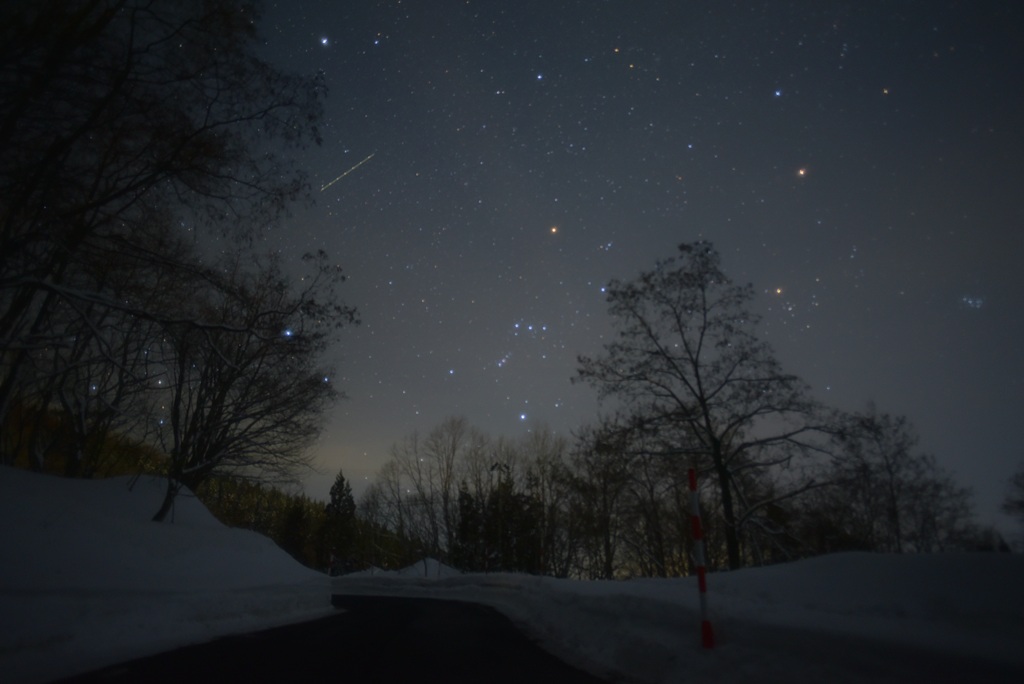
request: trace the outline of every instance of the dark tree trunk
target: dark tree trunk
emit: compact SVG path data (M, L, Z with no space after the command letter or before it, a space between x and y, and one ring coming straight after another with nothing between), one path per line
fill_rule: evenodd
M181 484L173 478L167 478L167 488L164 499L160 508L153 517L151 521L158 522L163 522L166 518L173 508L174 502L178 492L181 488Z
M724 529L729 570L734 570L741 567L739 543L734 507L731 489L731 480L728 469L720 453L714 453L715 468L719 483L724 523Z

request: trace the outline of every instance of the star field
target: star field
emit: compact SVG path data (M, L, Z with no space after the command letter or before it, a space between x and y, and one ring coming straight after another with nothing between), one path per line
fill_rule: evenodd
M323 72L328 86L323 146L303 152L316 204L297 209L271 240L286 253L325 248L351 277L343 292L364 321L335 353L339 386L350 398L338 405L317 450L327 475L309 482L310 493L323 497L338 466L357 484L386 461L389 446L413 430L427 430L449 415L461 415L489 434L513 437L544 423L565 435L599 414L592 390L570 384L577 354L597 354L610 331L602 289L611 278L629 278L673 253L678 243L702 238L714 242L732 279L755 285L766 337L787 369L805 379L821 399L840 408L859 409L872 399L880 410L908 416L922 436L922 446L977 492L979 521L994 522L1004 482L1024 453L1014 436L1017 412L1024 403L1024 324L1017 262L1024 246L1020 192L1024 180L1022 10L1011 3L896 3L516 2L307 1L268 3L261 28L267 58L291 72Z

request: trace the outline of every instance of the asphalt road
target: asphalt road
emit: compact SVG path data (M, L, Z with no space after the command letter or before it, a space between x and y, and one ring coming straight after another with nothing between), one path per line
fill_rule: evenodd
M113 666L63 681L84 683L171 682L302 682L396 683L413 682L515 684L596 684L602 680L567 665L529 641L508 619L492 608L467 602L392 597L334 596L339 614L309 622L225 638Z

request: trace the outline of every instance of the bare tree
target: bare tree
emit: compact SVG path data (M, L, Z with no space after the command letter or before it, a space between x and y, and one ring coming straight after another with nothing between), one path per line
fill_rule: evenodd
M1008 482L1008 490L1002 506L1004 512L1019 519L1024 524L1024 464L1021 464Z
M442 555L442 523L438 504L437 481L432 463L428 462L419 433L414 432L392 446L390 452L390 473L384 473L397 478L393 483L389 482L388 490L394 498L393 506L403 514L405 533L417 541L427 552L436 556Z
M1024 462L1022 462L1007 483L1007 491L1002 506L1003 512L1017 519L1020 524L1020 529L1024 532ZM1024 543L1024 534L1017 539L1018 544Z
M449 417L433 428L422 439L418 433L413 433L391 447L391 462L401 478L400 494L410 522L427 551L441 558L446 558L457 535L459 476L471 471L481 471L472 476L482 484L482 460L487 440L461 417Z
M410 526L404 491L398 466L395 461L389 460L380 469L376 475L375 479L365 491L359 506L366 520L396 534L399 539L408 539Z
M758 319L749 308L754 293L750 286L735 286L720 268L718 254L708 242L679 245L679 256L663 261L630 282L613 281L607 288L609 309L618 330L615 340L605 345L603 357L579 357L578 379L597 387L602 398L615 397L628 406L631 413L640 418L630 427L678 443L669 450L711 473L717 486L730 569L742 566L741 527L756 533L758 517L768 506L803 490L808 484L794 474L785 490L774 489L767 498L744 487L744 483L793 465L795 457L819 451L822 423L804 385L797 377L783 372L770 347L755 335Z
M166 374L158 380L167 389L156 397L162 407L154 412L162 428L157 433L168 455L168 490L164 503L153 519L164 519L180 486L194 489L214 472L263 480L292 481L300 469L309 463L305 449L319 433L324 410L338 395L331 382L331 371L319 366L320 357L341 326L354 321L354 311L337 303L334 289L343 278L322 254L308 257L315 267L312 274L302 279L302 290L292 287L274 258L253 273L237 267L242 256L216 270L229 273L229 280L214 299L199 300L200 310L165 328L161 356Z
M17 402L24 411L42 403L29 388L34 353L60 345L68 337L57 323L71 309L97 327L112 308L137 316L141 302L116 296L104 278L82 278L98 263L145 257L147 269L165 268L169 258L151 248L152 228L196 235L209 226L246 240L274 220L303 187L302 176L276 152L282 147L318 141L319 81L286 76L255 57L257 14L252 3L239 0L21 0L0 5L0 172L0 392L0 424Z
M578 573L584 577L610 579L615 578L626 528L622 502L629 479L629 460L623 457L625 449L620 433L614 432L611 437L592 427L584 427L578 436L570 458L572 473L571 477L570 518L578 527L580 554Z
M457 471L459 462L466 456L466 451L472 447L475 435L464 417L449 417L429 432L423 442L423 457L427 465L427 473L431 482L429 489L433 498L432 508L436 510L439 536L438 551L443 547L447 553L456 534L457 516Z
M833 529L844 531L842 536L860 547L889 552L926 552L947 550L961 546L973 533L971 494L966 488L957 486L952 477L938 466L933 456L917 452L918 436L906 418L878 412L872 404L866 411L849 415L844 429L836 438L841 443L834 460L832 478L834 486L821 493L836 502L829 507L834 511Z
M574 525L569 513L568 503L571 492L571 476L568 463L569 443L565 438L557 435L546 425L530 431L522 440L521 448L527 460L526 491L537 504L540 525L539 534L540 545L537 565L541 573L564 577L568 575L576 556Z
M48 345L28 351L19 384L19 405L33 407L37 423L54 420L67 439L57 454L37 453L38 467L63 470L65 474L88 477L98 469L116 467L111 458L115 442L131 443L145 440L145 396L152 390L147 376L154 370L150 350L163 337L157 315L167 316L179 302L192 296L195 280L193 272L198 259L194 246L166 231L158 223L149 227L150 239L143 256L126 249L115 259L105 250L89 250L82 257L83 268L68 277L65 284L83 295L58 299L40 327L40 337L49 340ZM30 431L27 449L34 454L47 435L37 429ZM164 265L153 269L150 255L160 254ZM44 457L52 455L61 463L44 462Z
M198 258L193 245L165 230L156 215L143 233L149 236L143 256L126 249L116 256L104 249L86 249L80 256L79 269L66 275L62 287L77 295L54 298L48 315L39 319L34 336L15 354L22 358L11 395L18 420L6 420L4 445L0 447L0 462L29 462L30 466L88 477L101 465L96 460L102 457L107 467L112 466L107 441L123 442L140 439L143 397L149 388L145 377L150 369L149 347L161 337L155 317L182 298L167 293L181 291L182 270L191 272ZM150 255L160 255L162 265L154 268ZM47 448L56 439L62 442L57 449Z

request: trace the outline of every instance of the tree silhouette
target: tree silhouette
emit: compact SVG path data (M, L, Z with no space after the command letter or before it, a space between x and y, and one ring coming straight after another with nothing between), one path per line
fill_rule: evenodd
M1003 511L1008 514L1018 518L1024 523L1024 466L1022 464L1010 479L1008 491L1002 506Z
M765 514L771 505L808 487L799 477L776 483L784 466L792 465L794 457L821 449L819 439L823 424L800 379L783 371L769 346L755 335L758 318L751 312L752 287L735 285L720 269L720 257L709 242L680 244L679 253L629 282L614 281L607 287L607 302L618 334L599 357L580 356L577 379L597 387L602 398L615 397L629 407L630 421L622 428L649 434L652 450L675 454L710 472L716 488L730 569L742 566L741 528L775 533L775 524Z
M307 258L315 264L313 273L302 280L304 288L296 291L273 260L255 273L220 268L231 276L215 300L194 298L186 306L200 305L206 325L196 326L187 321L166 326L157 356L165 372L156 380L167 388L155 393L154 420L158 424L157 435L169 458L167 497L154 519L164 519L180 486L196 489L201 482L215 473L265 480L290 482L309 459L305 450L320 431L323 412L338 395L331 382L331 370L318 367L318 360L340 326L351 321L355 312L334 302L333 288L341 281L341 274L320 255Z
M162 249L170 235L195 241L212 230L239 243L251 242L304 188L303 176L279 153L290 147L319 141L320 81L287 76L256 57L255 4L241 0L43 0L0 3L0 168L0 407L0 425L14 406L48 411L46 388L68 356L48 354L57 367L40 366L41 357L69 340L68 329L108 330L112 310L132 319L168 320L174 316L159 298L128 296L103 274L109 264L133 266L132 280L142 282L154 272L180 274L195 268L195 261L178 261L185 254ZM123 335L132 335L130 322L123 324ZM5 451L0 459L9 462L13 455Z

